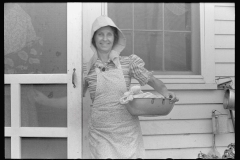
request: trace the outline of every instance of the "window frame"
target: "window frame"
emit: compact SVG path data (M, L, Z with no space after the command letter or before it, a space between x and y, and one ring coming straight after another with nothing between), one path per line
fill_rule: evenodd
M200 3L200 65L201 71L200 75L157 75L156 73L155 77L162 80L166 85L168 89L172 90L187 89L185 90L192 89L217 89L217 85L215 81L215 71L214 48L214 3ZM106 3L101 3L101 10L102 10L101 14L103 15L107 15L107 10L108 4ZM143 86L143 90L151 90L153 89L149 86ZM138 80L132 79L132 85L138 84Z
M162 50L159 52L162 53L162 58L161 60L162 64L159 69L158 69L154 67L155 69L148 69L152 71L153 70L156 75L200 75L201 66L200 63L200 31L200 22L199 9L199 5L192 5L191 10L191 21L192 29L188 30L170 29L171 28L166 29L165 26L165 20L162 21L162 28L154 29L140 28L136 28L134 27L138 24L135 24L135 7L136 3L131 3L132 13L132 26L130 27L120 29L124 32L130 32L133 39L132 40L132 53L128 53L128 55L135 53L136 48L135 44L136 45L135 41L137 41L136 37L138 33L153 33L160 34L162 38L163 43ZM170 60L168 60L163 57L166 57L168 53L165 53L167 46L166 48L166 43L165 39L167 38L167 34L171 33L170 34L174 33L181 34L190 33L191 41L191 56L190 59L192 60L187 62L186 65L191 65L189 69L191 70L179 70L179 71L172 69L174 70L167 70L167 66L166 62ZM163 18L165 14L165 9L166 3L158 3L161 4L161 11ZM148 63L143 59L147 65L145 66L150 65L150 64L149 60ZM150 57L146 55L147 57L151 59ZM144 3L147 4L149 3Z

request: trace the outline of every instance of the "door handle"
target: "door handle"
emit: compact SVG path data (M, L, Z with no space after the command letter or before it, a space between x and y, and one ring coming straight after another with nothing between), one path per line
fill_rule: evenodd
M76 88L75 81L75 73L76 69L74 67L72 77L72 83L74 88Z

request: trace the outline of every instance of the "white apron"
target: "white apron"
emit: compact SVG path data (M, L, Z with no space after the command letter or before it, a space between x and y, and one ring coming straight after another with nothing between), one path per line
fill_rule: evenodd
M90 112L89 125L89 145L91 157L95 159L104 159L108 158L117 159L125 159L130 158L134 159L139 158L144 158L145 151L144 148L141 130L139 120L137 116L132 116L127 110L125 106L119 103L119 100L127 90L126 84L122 70L120 65L119 69L114 69L103 72L96 68L97 76L97 85L94 102Z

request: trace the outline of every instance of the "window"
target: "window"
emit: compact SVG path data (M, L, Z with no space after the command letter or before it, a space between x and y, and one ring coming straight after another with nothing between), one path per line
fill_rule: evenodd
M123 32L127 40L127 46L120 55L129 55L134 53L143 59L145 63L145 67L149 70L154 71L155 74L164 75L201 75L200 48L200 5L197 3L108 3L108 7L107 14Z

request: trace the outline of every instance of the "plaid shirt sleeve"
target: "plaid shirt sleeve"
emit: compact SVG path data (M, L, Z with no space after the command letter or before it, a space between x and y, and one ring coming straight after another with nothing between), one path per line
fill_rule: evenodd
M82 85L83 89L83 97L85 97L85 94L87 90L88 86L88 84L86 80L87 73L86 64L84 63L82 67L83 67L83 71L82 69L83 75L83 79L82 83L83 87Z
M138 56L134 54L130 55L131 62L130 63L130 73L131 77L132 77L139 81L140 85L143 86L147 84L149 80L152 75L152 73L147 70L144 66L145 64L143 60Z

